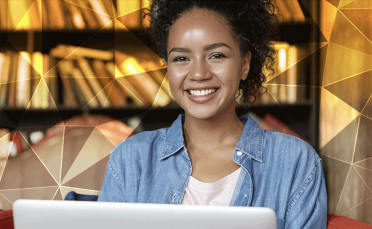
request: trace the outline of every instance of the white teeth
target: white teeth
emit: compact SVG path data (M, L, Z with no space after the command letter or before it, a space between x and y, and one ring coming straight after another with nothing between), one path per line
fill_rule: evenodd
M212 94L218 90L216 89L209 89L207 90L189 90L189 94L190 94L194 96L202 96Z

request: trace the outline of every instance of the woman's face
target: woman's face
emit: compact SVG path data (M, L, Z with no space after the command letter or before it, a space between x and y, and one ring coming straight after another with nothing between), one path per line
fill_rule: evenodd
M235 111L235 100L239 85L240 80L245 80L248 74L250 58L250 52L241 60L238 40L234 39L227 25L221 23L221 16L213 12L197 9L182 16L171 26L168 39L167 51L168 55L167 65L167 69L172 94L179 105L184 109L186 114L197 119L209 119L226 112Z

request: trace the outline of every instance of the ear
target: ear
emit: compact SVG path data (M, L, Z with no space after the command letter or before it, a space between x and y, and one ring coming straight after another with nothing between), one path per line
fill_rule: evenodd
M247 77L250 69L251 53L249 50L246 55L242 58L241 62L242 66L241 65L242 69L242 73L243 73L241 77L241 81L242 80L244 81Z

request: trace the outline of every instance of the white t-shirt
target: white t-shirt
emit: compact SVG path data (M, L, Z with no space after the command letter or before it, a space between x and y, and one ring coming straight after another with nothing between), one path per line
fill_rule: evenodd
M202 182L196 179L191 176L187 185L185 194L181 203L183 205L202 205L225 206L229 206L241 169L241 166L239 169L215 182L209 183Z

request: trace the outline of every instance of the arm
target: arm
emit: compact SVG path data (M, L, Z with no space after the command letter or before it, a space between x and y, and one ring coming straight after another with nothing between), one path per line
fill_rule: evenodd
M118 202L124 202L123 184L119 177L117 172L113 165L112 160L113 160L111 154L106 168L106 172L102 187L99 195L97 201Z
M106 173L99 196L97 201L118 202L136 202L137 195L140 177L140 173L139 158L137 153L136 155L136 147L133 147L132 139L130 138L115 146L115 147L111 153L106 169Z
M296 229L300 228L305 229L325 229L327 226L327 197L324 177L322 164L320 158L315 165L315 166L311 171L295 194L290 200L287 209L285 221L285 229Z

